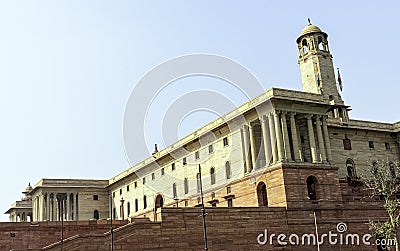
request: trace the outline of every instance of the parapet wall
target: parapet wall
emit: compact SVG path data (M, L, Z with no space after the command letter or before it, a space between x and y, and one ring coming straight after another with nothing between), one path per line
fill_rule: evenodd
M0 224L0 250L39 250L43 247L58 241L61 239L61 222L5 222ZM103 220L105 221L80 221L78 222L74 221L64 222L64 238L75 236L73 235L104 233L110 230L109 221ZM127 221L113 221L113 225L116 227L122 226L128 223Z
M300 209L287 210L283 208L207 208L206 224L209 250L316 250L318 246L302 245L293 246L289 245L279 245L277 241L277 235L282 234L286 235L286 243L291 234L299 235L301 243L302 235L311 235L315 233L314 211L311 203L309 209ZM200 216L201 208L163 208L161 213L162 217L162 222L146 222L142 220L131 223L115 230L114 235L114 250L204 250L202 218ZM319 236L330 232L337 235L338 244L331 245L326 237L321 245L321 250L376 250L376 246L367 246L362 243L362 235L369 234L368 225L369 220L386 220L386 214L379 203L370 202L370 203L355 202L351 205L339 205L328 208L320 208L313 204L316 213ZM111 250L111 239L109 233L99 234L89 234L80 235L65 241L63 246L64 250ZM361 238L353 244L346 238L348 234L357 235ZM60 245L53 245L41 250L55 251L60 249ZM345 232L339 232L338 223L344 228ZM268 239L274 234L271 245ZM340 234L344 235L341 246ZM258 242L268 241L263 245ZM374 237L368 241L375 242ZM268 233L267 240L263 237Z

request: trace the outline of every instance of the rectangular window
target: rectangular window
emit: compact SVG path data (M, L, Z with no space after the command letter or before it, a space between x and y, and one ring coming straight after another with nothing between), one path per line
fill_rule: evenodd
M134 182L134 187L137 188L137 181Z
M230 198L228 199L227 200L228 206L229 208L233 207L233 200L234 199Z
M369 147L370 149L374 149L374 142L373 141L369 141Z
M147 198L145 194L143 197L143 208L146 209L147 207Z
M195 159L199 159L199 151L196 151L195 154Z
M127 192L129 192L129 185L127 185Z
M146 178L144 177L142 181L144 185L145 183L146 185Z
M99 199L98 195L93 195L93 200L94 200L98 201Z
M228 139L229 138L225 137L223 139L223 146L228 146L229 144L228 143Z
M115 198L115 192L113 192L113 198Z
M120 194L121 196L122 194L122 190L121 188L119 192Z
M213 145L211 145L213 144L209 145L208 150L209 148L209 154L213 153L214 149L213 150Z
M152 176L152 180L156 179L155 178L155 173L151 173L153 174L150 176Z
M171 170L174 171L175 169L175 163L172 163L171 166Z
M165 173L165 169L163 167L161 170L161 175L164 175Z
M230 194L231 192L231 187L229 185L227 188L227 194Z
M183 159L183 165L186 165L187 163L187 158L185 156Z
M385 148L386 150L390 150L390 144L386 142L385 144Z

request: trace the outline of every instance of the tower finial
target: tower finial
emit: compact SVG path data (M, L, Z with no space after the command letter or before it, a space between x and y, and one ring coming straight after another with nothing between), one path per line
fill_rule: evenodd
M310 18L306 19L308 20L308 25L311 25L312 24Z

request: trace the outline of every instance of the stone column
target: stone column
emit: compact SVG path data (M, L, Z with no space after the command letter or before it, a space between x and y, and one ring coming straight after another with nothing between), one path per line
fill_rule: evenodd
M250 143L251 157L252 163L252 167L249 171L250 173L253 169L257 169L257 157L258 155L256 151L256 142L254 132L254 125L251 125L250 123L249 128Z
M50 219L50 193L47 193L46 200L46 220L49 221Z
M245 155L246 157L245 161L246 169L245 167L245 172L250 172L252 169L252 160L250 150L250 144L249 139L250 141L249 132L249 127L248 125L244 125L243 131L244 139Z
M266 166L268 166L271 162L272 153L271 142L270 134L268 126L268 118L264 115L260 118L261 124L263 137L263 141L265 154Z
M285 156L285 160L292 160L290 145L290 143L288 131L286 117L286 112L283 112L281 116L281 120L283 135L284 144Z
M71 203L71 220L75 220L74 221L76 220L75 209L76 205L75 204L75 193L72 193L72 199L70 203Z
M74 210L74 216L76 221L80 220L79 219L78 210L78 203L79 195L77 194L75 194L74 199L74 207L75 205Z
M46 218L46 203L44 201L44 194L42 194L41 197L40 206L40 210L43 212L39 215L41 215L41 219L39 220L44 221Z
M339 112L337 108L335 109L334 110L334 116L335 118L339 118Z
M55 214L55 221L59 221L59 201L57 197L57 194L54 194Z
M276 136L274 124L274 118L272 113L271 112L268 116L269 122L270 136L271 144L272 148L273 162L274 163L278 161L278 154L277 149Z
M317 134L319 147L320 157L320 161L322 162L326 162L326 154L322 132L320 116L317 116L316 118L316 122Z
M292 138L293 149L294 153L294 157L296 162L300 162L301 160L300 155L300 151L297 132L297 127L295 121L295 113L290 113L290 122Z
M65 211L66 215L66 219L67 221L71 220L70 217L70 211L71 213L70 206L70 195L67 191L66 195L67 193L66 202L66 209Z
M325 146L327 155L327 160L328 162L332 161L331 145L330 144L329 134L326 120L327 118L327 116L323 116L322 119L322 125L324 137Z
M57 211L55 193L53 193L53 196L51 202L52 206L51 204L52 210L52 219L50 220L55 221L56 221L56 209Z
M283 139L281 126L279 113L276 111L275 110L274 116L275 126L276 138L278 154L278 160L281 161L284 159Z
M308 115L307 116L307 122L309 138L310 150L311 151L312 163L316 163L317 161L316 146L314 134L312 119L312 115L310 114Z
M32 209L33 217L34 221L37 221L36 205L36 198L35 196L32 200Z

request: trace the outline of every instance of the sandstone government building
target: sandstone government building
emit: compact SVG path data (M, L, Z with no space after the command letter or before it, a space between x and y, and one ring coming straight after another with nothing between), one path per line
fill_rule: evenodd
M340 75L336 76L327 33L309 22L296 39L298 50L297 60L300 68L302 91L273 88L201 128L168 147L154 153L145 160L107 180L55 179L43 179L27 187L21 200L14 203L6 212L11 222L0 226L0 248L19 250L59 250L60 246L66 250L162 250L199 250L204 248L202 221L200 215L201 200L200 183L204 196L209 250L318 250L316 245L308 246L303 243L283 245L275 240L260 244L258 236L264 233L287 234L314 234L316 230L321 234L339 230L336 224L344 222L347 231L340 233L367 234L369 220L386 220L386 215L378 198L366 198L359 176L368 175L371 163L382 160L394 165L399 161L400 122L392 124L350 119L349 114L351 108L340 95L341 83ZM323 250L379 250L376 246L363 243L360 239L358 243L342 243L338 246L322 243ZM61 221L65 229L62 242L60 230ZM112 218L115 232L108 230ZM198 165L202 168L200 181Z

